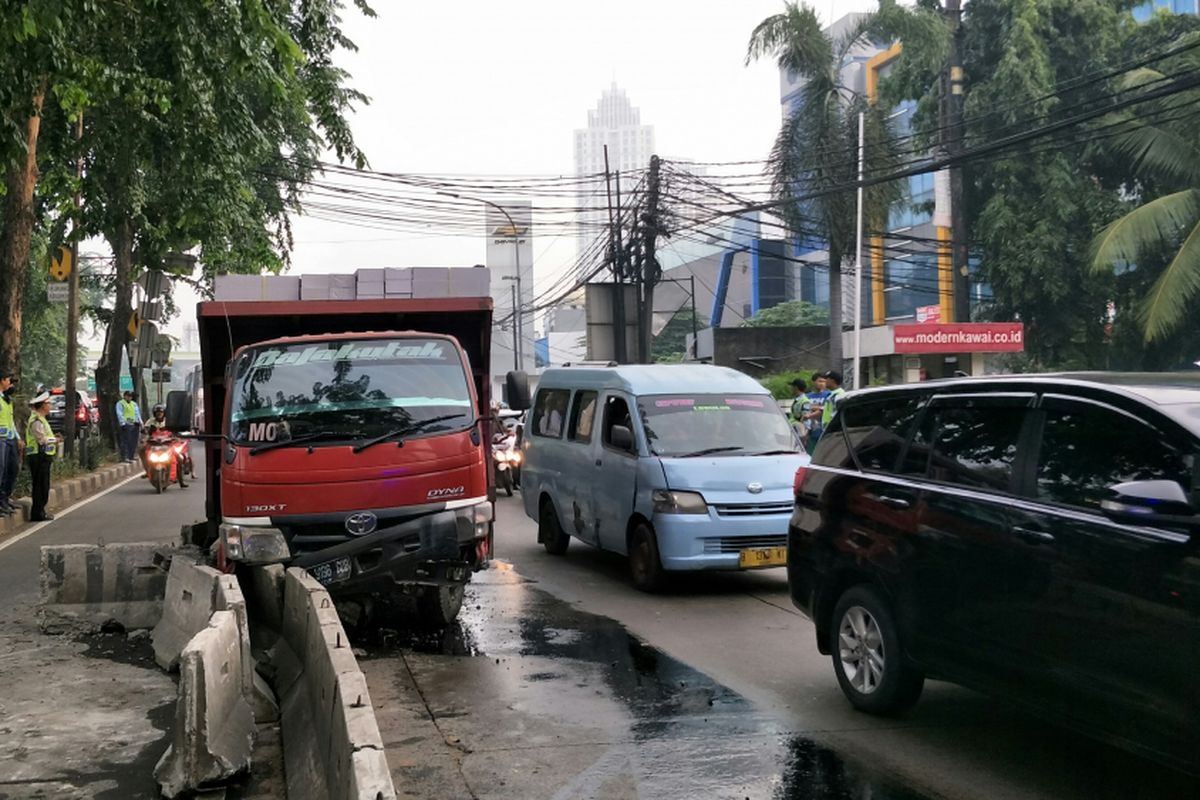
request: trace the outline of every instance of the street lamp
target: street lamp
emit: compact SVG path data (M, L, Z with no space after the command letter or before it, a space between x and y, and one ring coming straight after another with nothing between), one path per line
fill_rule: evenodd
M507 210L498 204L480 197L467 196L456 193L440 191L436 194L458 199L478 202L499 210L508 221L513 235L515 272L515 278L503 277L502 280L515 280L515 298L513 302L514 328L514 361L515 369L519 371L523 364L523 313L520 307L522 297L521 290L521 274L519 243L519 234L516 224Z

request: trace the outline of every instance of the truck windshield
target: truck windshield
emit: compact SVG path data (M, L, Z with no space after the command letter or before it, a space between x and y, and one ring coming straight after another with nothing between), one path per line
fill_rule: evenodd
M640 398L638 404L650 448L659 456L737 456L796 450L794 436L785 418L769 395L653 395Z
M457 347L445 340L418 338L339 340L266 346L247 350L237 358L231 390L230 439L241 444L281 443L301 438L316 447L374 438L397 429L418 426L422 434L469 428L474 419L468 380Z

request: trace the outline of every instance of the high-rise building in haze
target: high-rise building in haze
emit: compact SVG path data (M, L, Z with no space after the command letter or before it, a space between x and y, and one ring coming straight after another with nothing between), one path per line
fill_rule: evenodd
M613 174L620 172L623 193L632 190L641 172L647 168L655 147L654 126L641 124L639 110L631 104L625 93L614 82L609 89L603 91L596 107L588 112L588 127L574 131L574 159L576 176L602 175L605 169L605 146L608 150L608 166ZM579 230L577 237L578 253L585 254L599 235L605 232L608 223L607 200L604 182L599 180L580 187L578 192Z

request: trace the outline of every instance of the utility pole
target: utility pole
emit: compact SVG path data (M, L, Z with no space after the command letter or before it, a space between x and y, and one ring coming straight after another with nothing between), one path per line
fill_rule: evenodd
M652 154L647 181L647 207L642 217L643 244L642 291L642 305L639 323L639 362L650 364L652 332L654 287L661 275L661 269L656 257L656 241L660 230L659 215L660 183L660 158Z
M614 359L619 365L627 362L626 327L622 264L619 254L617 220L614 214L610 169L609 165L608 146L604 144L605 179L609 221L609 260L613 275L612 306Z
M961 154L964 145L963 104L963 73L961 43L962 0L946 0L945 10L950 28L950 47L944 86L945 117L944 124L946 154L952 158ZM970 289L967 235L962 166L953 163L950 167L951 220L951 266L953 274L954 314L957 322L970 322Z
M519 344L519 340L520 332L514 318L513 331L514 369L514 371L521 371ZM510 285L513 309L515 315L518 308L518 290L516 285Z
M81 143L83 132L83 111L79 110L76 122L75 140L77 149L76 168L76 190L74 196L74 218L72 228L71 257L71 268L68 278L67 339L65 392L64 447L64 457L71 457L74 453L77 406L76 379L78 367L79 279L79 240L81 228L81 185L83 169L83 157Z
M863 233L864 191L863 187L865 144L865 114L860 111L858 115L858 172L856 250L855 267L854 330L853 342L854 346L852 380L849 386L853 389L860 389L861 361L863 268Z

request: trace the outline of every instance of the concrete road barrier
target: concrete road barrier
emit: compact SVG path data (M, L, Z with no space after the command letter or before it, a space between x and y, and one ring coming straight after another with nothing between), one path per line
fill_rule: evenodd
M209 618L216 609L219 572L211 567L204 566L186 558L174 558L166 582L162 615L152 634L152 639L156 661L164 670L171 671L176 667L183 648L192 637L208 626Z
M114 620L128 629L149 628L157 625L162 614L164 593L168 580L165 564L176 552L173 546L156 543L136 543L132 544L43 546L40 553L41 624L44 628L63 621L97 625Z
M274 722L278 720L278 707L273 692L256 671L256 664L251 647L250 628L246 602L236 577L232 575L220 575L217 583L215 605L216 611L228 611L234 614L239 636L239 674L243 696L251 706L256 723Z
M275 689L280 701L281 728L289 800L390 800L396 797L368 688L328 592L304 570L287 569L282 586L282 606L278 612L280 637L271 651ZM242 589L250 595L250 608L267 607L280 598L276 577L264 575L245 579ZM272 610L251 616L255 618L272 616Z
M179 657L180 685L171 746L156 766L155 775L163 794L169 798L227 778L249 769L256 731L253 713L243 694L240 665L242 657L242 635L234 611L215 611L205 628L190 639Z

